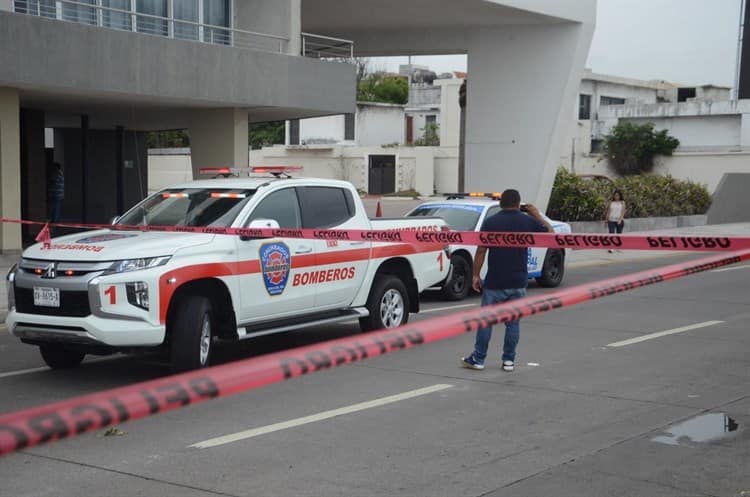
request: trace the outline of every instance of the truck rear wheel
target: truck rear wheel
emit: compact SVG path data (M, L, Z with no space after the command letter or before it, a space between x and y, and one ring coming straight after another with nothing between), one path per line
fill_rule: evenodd
M79 366L86 354L82 351L64 346L60 344L45 344L39 346L40 352L43 359L48 366L53 369L70 369Z
M170 359L172 370L176 372L187 371L207 367L210 363L214 333L213 328L214 322L210 300L204 297L188 295L181 298L173 312L172 322L169 327L170 339Z
M367 318L360 319L360 326L363 332L385 328L393 328L407 323L409 315L409 297L405 284L397 277L392 275L384 274L377 277L367 303L367 308L370 314Z

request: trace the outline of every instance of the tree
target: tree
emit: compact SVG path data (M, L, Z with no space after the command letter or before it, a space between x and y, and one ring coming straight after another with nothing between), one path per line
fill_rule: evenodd
M285 144L285 121L276 121L272 122L254 123L249 125L249 142L251 149L255 150L263 148L265 146L270 146L276 144Z
M655 131L653 123L640 124L624 121L617 124L604 139L605 154L611 167L619 174L623 176L638 174L652 171L654 164L654 155L670 155L679 145L679 140L668 135L667 130Z
M417 139L414 143L415 146L440 146L439 125L435 123L430 123L425 125L422 129L424 134L423 134L422 138Z
M409 86L407 78L400 76L392 76L379 72L365 76L358 85L357 92L357 100L364 102L377 102L404 105L408 102Z

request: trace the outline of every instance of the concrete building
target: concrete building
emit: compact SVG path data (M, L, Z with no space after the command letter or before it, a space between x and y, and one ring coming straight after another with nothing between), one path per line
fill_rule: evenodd
M120 1L0 0L0 159L2 216L37 218L45 203L38 189L49 154L42 145L45 127L56 131L52 156L63 161L69 186L78 185L65 197L67 217L88 221L103 220L126 206L145 189L143 131L189 128L191 139L191 169L212 165L245 165L247 160L247 123L354 113L355 71L351 65L321 60L328 57L450 54L467 53L472 75L467 88L465 188L496 189L512 185L522 191L526 200L546 205L595 23L595 0L331 0L238 0L222 2L196 0L193 10L169 0ZM19 226L3 225L0 248L7 251L22 247ZM93 142L107 142L100 155L92 156ZM376 168L390 176L393 166Z
M667 130L669 134L680 140L680 145L672 156L657 158L656 172L706 184L712 193L725 173L750 173L750 100L731 100L731 88L712 85L688 86L661 81L644 81L597 74L586 71L580 85L578 114L571 128L567 150L563 150L561 165L578 174L599 174L613 176L601 151L604 136L620 122L653 123L657 130Z
M285 143L290 146L305 145L330 144L372 146L402 144L404 137L404 114L405 106L401 105L370 102L357 102L355 113L287 121Z
M195 0L187 3L170 0L120 1L0 0L0 216L41 220L46 219L46 173L52 160L62 164L66 180L63 221L104 222L145 196L147 180L145 132L154 130L189 129L193 169L215 164L247 166L248 123L354 111L354 71L352 65L320 59L332 56L351 56L352 43L302 33L300 0ZM17 225L3 224L0 230L0 250L19 250L22 245L22 229ZM33 239L33 230L23 230L23 242ZM45 129L51 130L52 139L45 144Z

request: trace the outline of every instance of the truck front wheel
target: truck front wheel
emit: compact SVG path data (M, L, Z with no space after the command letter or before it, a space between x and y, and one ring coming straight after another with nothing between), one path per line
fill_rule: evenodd
M70 369L78 366L83 360L85 356L85 352L58 344L45 344L39 346L41 355L46 364L53 369Z
M367 303L369 317L360 319L360 326L363 332L385 328L394 328L407 323L409 314L409 296L405 285L397 276L385 274L379 276L375 282Z
M214 322L210 300L204 297L187 295L181 298L172 314L172 321L169 326L170 340L170 360L172 369L175 373L207 367L210 363L214 333L213 328Z
M455 301L462 300L467 297L471 289L472 281L472 271L471 262L461 255L454 255L451 259L452 270L450 279L446 281L442 289L442 295L446 300Z

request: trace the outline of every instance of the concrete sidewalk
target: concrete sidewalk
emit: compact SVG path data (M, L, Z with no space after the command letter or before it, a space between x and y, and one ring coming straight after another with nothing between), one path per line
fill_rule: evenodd
M682 251L646 250L635 250L610 253L604 250L571 250L568 262L568 269L627 262L662 258L687 253ZM675 235L704 236L750 236L750 222L729 224L698 226L648 232L632 233L630 234L651 234L658 233L666 236ZM19 261L19 256L0 255L0 271L3 279L11 266ZM4 321L7 310L7 288L4 282L0 286L0 319Z

